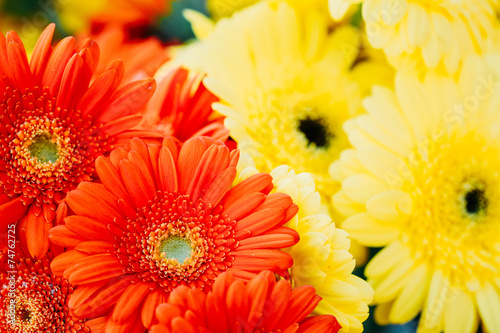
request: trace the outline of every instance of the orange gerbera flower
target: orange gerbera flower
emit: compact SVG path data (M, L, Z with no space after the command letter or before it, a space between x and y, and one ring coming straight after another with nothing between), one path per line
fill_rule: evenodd
M290 283L285 280L276 281L274 274L268 271L261 273L246 284L233 278L230 272L221 274L216 280L211 293L206 294L198 290L180 286L171 293L167 303L161 304L155 309L158 323L151 328L150 333L207 333L246 332L333 333L338 332L341 328L334 316L328 315L306 318L315 308L321 299L310 286L303 286L292 290Z
M168 57L166 49L157 38L153 37L142 39L131 39L123 28L115 25L108 25L100 33L91 35L90 38L96 41L101 46L101 52L100 61L94 75L100 75L107 70L107 64L116 59L120 59L124 62L125 68L123 82L130 82L136 80L152 77L160 66L167 61Z
M153 96L147 105L146 109L143 113L143 120L139 128L158 132L166 136L172 136L184 142L190 138L200 136L209 136L216 140L226 141L229 136L229 130L224 127L223 123L224 117L216 114L212 108L212 103L218 101L217 97L207 90L202 81L204 75L193 71L190 72L182 67L177 67L168 71L164 77L157 77L158 81L158 88Z
M80 47L75 47L75 40L71 37L65 38L52 50L51 43L55 25L47 26L36 44L30 64L19 36L11 30L6 37L0 35L0 233L4 232L7 225L20 220L18 228L22 240L33 257L41 258L48 249L48 232L55 218L57 206L61 206L60 216L64 215L64 208L61 204L67 193L83 181L89 181L95 178L94 161L97 156L108 153L114 147L130 140L127 130L136 125L141 118L137 110L146 103L154 91L155 83L152 79L134 82L119 88L124 70L121 61L112 62L106 71L91 84L91 77L98 63L99 51L97 44L90 40L84 41Z
M69 311L67 304L74 291L73 286L66 280L52 274L50 270L50 261L53 256L50 252L40 259L18 258L9 260L10 252L4 251L0 252L0 287L0 317L0 332L23 333L37 333L41 332L52 333L65 333L102 332L105 324L105 318L98 318L87 321L80 320L73 318Z
M208 292L217 275L229 270L238 279L249 280L264 269L283 274L292 264L292 257L279 249L295 245L299 234L283 225L295 215L298 209L289 196L281 193L267 194L273 189L272 177L267 174L258 174L232 187L239 158L239 150L230 151L222 142L206 138L191 138L180 149L173 139L167 137L161 145L147 145L139 139L132 139L129 149L117 148L111 153L110 158L99 157L96 162L96 168L102 183L82 183L66 197L68 204L76 215L65 218L65 225L57 226L50 231L51 240L58 245L76 247L54 259L51 266L53 271L79 286L75 293L80 302L71 306L79 318L87 318L114 310L106 329L111 332L137 332L151 325L156 306L166 301L170 292L181 284Z

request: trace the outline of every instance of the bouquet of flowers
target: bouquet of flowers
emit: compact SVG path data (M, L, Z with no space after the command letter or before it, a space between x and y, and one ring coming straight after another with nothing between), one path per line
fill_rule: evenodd
M142 0L46 0L38 1L0 1L0 80L0 332L213 333L500 332L500 8L498 0Z

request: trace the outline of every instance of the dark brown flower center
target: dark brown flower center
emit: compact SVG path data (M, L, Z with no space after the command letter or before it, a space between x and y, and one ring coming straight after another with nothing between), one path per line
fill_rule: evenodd
M19 312L19 316L22 321L27 322L31 321L31 311L30 311L26 309L20 309Z
M317 147L323 148L328 146L329 140L332 136L329 132L327 127L321 119L314 119L309 117L299 121L298 130L303 133L308 141L308 145L314 144Z
M468 214L473 215L477 215L486 210L488 202L485 196L485 192L483 189L475 188L465 193L465 208Z

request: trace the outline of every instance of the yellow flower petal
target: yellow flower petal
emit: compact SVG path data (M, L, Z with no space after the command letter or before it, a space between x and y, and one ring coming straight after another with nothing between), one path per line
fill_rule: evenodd
M406 280L401 292L395 301L389 315L390 322L403 324L415 317L421 310L423 304L428 290L428 285L430 281L430 270L428 265L424 263L413 269Z
M396 227L386 225L381 223L368 213L360 213L348 218L344 221L343 226L349 234L362 244L369 246L378 247L386 245L397 238L401 231Z
M474 301L470 294L459 290L455 290L456 297L446 304L445 315L445 330L449 332L468 333L476 332L478 324L477 315Z
M483 320L485 327L488 332L500 332L500 297L498 289L492 286L490 283L486 282L482 288L476 293L476 300L479 312Z

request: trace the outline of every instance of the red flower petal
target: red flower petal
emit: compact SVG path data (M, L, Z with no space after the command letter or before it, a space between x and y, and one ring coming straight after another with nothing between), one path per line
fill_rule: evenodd
M1 77L5 76L7 77L11 77L11 70L9 64L7 53L7 45L6 40L4 35L0 32L0 70L2 75Z
M2 217L1 222L2 228L5 228L9 224L14 222L22 218L27 213L30 206L22 203L22 197L18 197L13 199L6 203L0 205L0 216Z
M32 57L30 63L30 69L34 76L35 82L40 82L43 76L44 71L49 58L51 53L51 44L55 28L55 24L51 22L45 29L40 36L33 50Z
M158 305L167 301L167 295L159 287L153 291L149 293L144 301L141 313L141 318L143 323L146 328L148 328L152 325L155 313L155 310Z
M104 241L83 241L78 244L75 248L75 250L92 255L94 254L109 253L114 253L115 249L113 245L108 242Z
M252 192L242 196L235 201L230 204L225 206L225 210L222 214L228 215L231 219L238 220L246 215L252 211L266 199L266 195L262 193L258 192Z
M113 319L119 323L125 322L137 309L150 291L149 285L144 283L139 283L135 284L131 284L125 289L117 303L113 312Z
M113 242L113 235L109 231L106 224L102 223L103 222L88 217L82 216L73 215L66 218L65 221L66 227L68 228L76 234L78 234L82 240L99 240ZM52 229L51 232L52 235Z
M64 271L74 263L88 256L75 250L69 250L59 255L53 259L50 266L53 273L60 276L62 275Z
M178 185L177 172L174 160L170 150L165 147L160 148L158 164L159 172L159 189L165 192L178 192Z
M154 198L156 191L152 188L150 184L147 184L144 177L138 168L135 167L131 161L123 159L125 160L120 161L120 171L125 185L130 195L136 206L139 208L147 206L148 202Z
M192 180L197 169L199 163L202 157L206 150L206 148L201 138L195 138L187 141L182 147L179 153L178 164L178 169L182 171L179 178L179 191L182 193L187 193L188 187Z
M115 217L120 215L114 208L108 205L105 201L103 205L94 205L101 198L91 195L84 191L76 189L67 194L66 200L71 209L77 214L85 215L94 219L102 221L112 222ZM88 207L94 207L94 209L89 210ZM95 184L89 184L92 185L97 185Z
M29 67L27 56L24 50L23 46L13 41L7 43L7 52L9 63L16 65L11 66L12 78L15 84L23 94L26 89L32 90L34 86L34 79ZM16 33L12 31L6 36L8 41L10 36Z
M265 174L261 173L252 176L244 180L228 191L225 197L222 201L223 207L228 207L241 197L243 195L250 192L261 192L265 189L270 185L272 185L272 178L269 174Z
M60 107L62 109L73 109L76 105L82 96L88 89L88 85L92 76L91 68L89 66L88 62L83 61L82 57L78 54L74 54L67 64L63 74L59 91L56 100L56 107Z
M201 159L194 174L186 193L194 200L198 200L200 193L204 190L206 190L211 183L229 164L229 150L227 147L223 146L212 145L206 150Z
M64 71L67 63L74 53L75 41L73 37L66 37L57 44L52 53L48 61L42 80L42 85L49 87L51 95L56 97L62 77Z
M277 234L265 234L260 236L249 237L239 241L239 245L238 250L246 250L267 248L270 249L275 249L286 248L293 245L297 242L296 238L289 235Z
M29 252L33 257L40 258L44 256L47 251L49 247L49 231L53 224L46 222L43 215L37 216L31 212L27 217L26 222L26 229L25 233L26 241L28 248Z
M236 237L239 238L249 232L253 235L257 235L261 234L282 222L284 215L284 210L281 208L269 208L260 210L244 218L237 223L235 228L236 232Z
M59 225L50 229L49 234L49 239L55 244L65 247L73 247L77 246L80 242L85 240L85 238L74 232L70 230L67 226L63 225Z
M76 109L81 110L83 116L92 115L90 116L95 116L102 112L110 100L115 90L118 86L120 81L117 78L117 74L116 70L110 70L105 72L92 83L92 84L84 94L76 106Z
M111 162L107 159L103 157L98 157L95 163L97 172L101 181L109 192L113 194L118 198L120 198L124 200L130 204L133 202L120 176L119 172Z
M222 198L230 188L236 176L237 172L236 167L229 167L221 172L212 182L208 188L207 188L205 193L202 198L206 202L211 204L214 206L218 204Z
M71 284L89 283L100 281L115 277L123 274L124 268L116 257L110 254L97 254L99 255L94 255L81 259L74 264L75 269L68 278Z
M155 79L147 79L143 80L137 81L128 84L116 91L113 97L113 100L104 113L98 118L102 122L106 122L135 113L150 99L156 87Z
M91 296L99 290L105 285L107 284L107 281L102 281L79 286L75 291L69 301L68 306L73 309L74 309L79 307L90 299L91 299Z
M101 288L97 291L81 305L75 309L75 313L80 317L92 317L106 313L117 301L121 296L126 288L131 284L132 278L131 276L126 276L124 277L119 277L106 281Z

